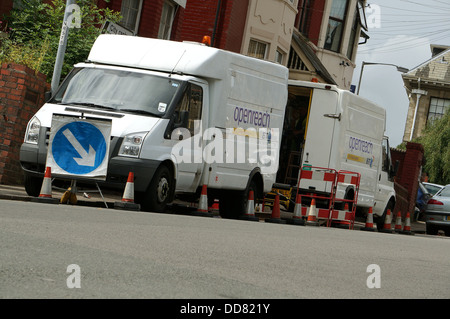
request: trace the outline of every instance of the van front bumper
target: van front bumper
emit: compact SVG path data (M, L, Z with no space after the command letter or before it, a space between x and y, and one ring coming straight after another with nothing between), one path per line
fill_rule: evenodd
M82 176L76 177L76 180L88 184L97 184L107 188L123 190L128 178L130 172L134 172L134 188L136 192L145 192L152 179L155 172L161 163L160 161L118 156L112 156L109 160L106 180L100 182ZM25 174L38 177L44 177L47 153L47 147L41 147L35 144L23 143L20 149L20 163ZM75 179L72 176L65 178L59 175L57 179Z

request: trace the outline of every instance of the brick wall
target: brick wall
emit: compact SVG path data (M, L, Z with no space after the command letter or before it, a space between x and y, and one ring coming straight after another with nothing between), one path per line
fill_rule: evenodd
M10 11L13 7L13 0L1 0L0 3L0 20L2 20L2 16L5 15L9 14Z
M419 178L423 164L424 156L424 149L421 144L408 142L406 146L406 151L396 150L398 149L391 149L392 159L394 164L397 159L400 163L395 182L396 191L398 191L396 208L395 209L395 214L399 209L402 213L402 216L405 217L407 211L411 213L411 219L414 214L416 197L417 197L418 185Z
M34 114L44 102L44 92L48 88L45 79L45 75L39 73L37 74L29 68L21 65L5 63L0 67L0 184L21 184L23 180L23 175L19 160L19 153L26 127L28 122Z
M187 1L186 8L178 7L172 27L171 40L178 41L185 41L202 42L203 36L207 35L214 39L214 47L240 53L247 15L249 0L217 0L213 1L205 0L198 0L196 1ZM138 36L144 37L157 38L160 24L164 0L143 1L138 32ZM108 7L113 10L120 11L122 0L111 0L108 4L102 0L97 4L102 8ZM216 21L217 10L220 3L217 19L216 35L214 35L214 28Z

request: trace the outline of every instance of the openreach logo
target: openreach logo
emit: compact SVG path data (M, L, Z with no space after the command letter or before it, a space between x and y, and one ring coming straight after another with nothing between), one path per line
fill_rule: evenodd
M180 140L173 147L171 153L176 163L201 163L205 162L209 164L217 163L236 164L259 164L262 173L273 174L277 172L279 155L280 129L276 128L263 127L257 128L231 128L221 129L214 127L202 130L201 121L197 120L194 123L194 136L192 136L189 130L185 128L178 128L173 131L171 137L172 140Z

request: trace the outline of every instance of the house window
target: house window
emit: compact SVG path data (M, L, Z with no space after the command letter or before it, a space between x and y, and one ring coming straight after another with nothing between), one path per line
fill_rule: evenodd
M280 64L283 64L284 60L285 53L280 49L279 48L276 50L275 61L276 62Z
M355 14L353 20L352 27L350 35L348 48L347 51L347 57L351 60L352 60L355 47L355 43L358 38L359 40L359 35L357 38L357 32L359 23L358 20L358 14Z
M330 15L326 34L326 38L324 48L328 50L336 52L340 52L346 15L347 9L348 0L333 0Z
M158 38L163 39L170 39L171 32L172 26L174 20L175 12L175 4L170 1L165 1L163 5L161 18L160 23L160 25L158 34Z
M142 6L142 0L122 0L121 11L122 19L120 24L126 28L136 33L138 29L140 17L140 14Z
M312 8L313 0L300 0L299 7L299 12L298 17L299 15L298 26L298 30L304 35L308 37L308 36L310 25L312 18L312 14L313 10Z
M434 98L432 97L430 101L430 106L428 114L428 120L427 118L428 123L431 123L436 120L441 118L445 113L447 111L450 109L450 100L448 99Z
M249 45L248 52L248 56L249 56L261 59L265 59L268 45L266 43L260 42L256 40L251 39Z

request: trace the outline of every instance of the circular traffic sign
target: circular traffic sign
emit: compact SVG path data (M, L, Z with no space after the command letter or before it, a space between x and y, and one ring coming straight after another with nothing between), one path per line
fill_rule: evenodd
M56 132L52 142L52 153L54 160L61 169L71 174L78 175L88 174L98 168L106 157L107 148L107 144L102 133L97 127L90 123L81 121L74 121L63 126Z

